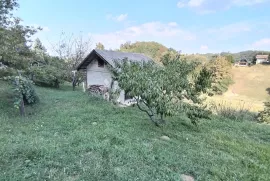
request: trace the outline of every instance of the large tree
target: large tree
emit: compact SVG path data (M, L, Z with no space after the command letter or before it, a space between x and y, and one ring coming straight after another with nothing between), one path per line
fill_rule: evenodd
M91 50L91 40L88 38L84 39L83 35L76 36L72 35L67 35L67 34L63 32L61 33L59 41L55 44L53 44L53 49L56 53L58 57L66 62L66 65L64 69L66 72L67 77L67 81L72 82L73 82L73 89L75 89L75 86L82 82L84 79L84 73L80 71L76 73L76 77L73 72L75 71L77 67Z
M27 63L32 56L28 43L31 42L30 37L38 30L29 26L23 26L21 23L21 19L13 16L12 11L19 6L16 0L1 0L0 3L0 57L0 61L9 66L16 69L23 69L27 68Z

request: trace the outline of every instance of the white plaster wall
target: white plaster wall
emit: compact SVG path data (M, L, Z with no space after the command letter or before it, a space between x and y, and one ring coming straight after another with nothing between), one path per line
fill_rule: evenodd
M98 67L98 62L97 60L93 60L87 67L87 87L89 87L91 85L103 85L110 88L111 86L112 78L112 74L108 68L107 69L106 65L103 67ZM125 101L125 94L124 90L121 90L118 100L120 103L124 103ZM113 87L114 91L115 90L119 88L118 83L119 82L114 82Z
M266 62L266 59L257 59L256 64L259 64L263 62Z
M106 65L103 66L105 67L98 67L98 62L97 60L93 60L87 67L87 87L89 87L89 85L103 85L107 87L110 87L112 79L111 77L111 73L109 69L108 69Z

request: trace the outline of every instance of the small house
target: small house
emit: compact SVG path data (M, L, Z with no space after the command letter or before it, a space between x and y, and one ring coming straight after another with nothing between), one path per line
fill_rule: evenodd
M140 62L145 61L145 62L152 61L150 58L142 54L138 53L130 53L124 52L94 49L91 52L77 67L77 71L85 71L86 73L85 80L87 88L94 87L102 86L107 88L109 89L113 88L114 89L118 88L118 83L114 81L114 83L112 77L113 75L109 67L110 66L115 67L115 61L118 61L120 64L124 58L132 61L136 61ZM126 99L129 99L124 90L121 90L120 95L117 101L123 104L125 104Z
M257 55L256 58L256 64L261 64L269 62L268 61L269 55Z
M239 66L249 66L249 64L247 60L246 59L242 59L234 65Z

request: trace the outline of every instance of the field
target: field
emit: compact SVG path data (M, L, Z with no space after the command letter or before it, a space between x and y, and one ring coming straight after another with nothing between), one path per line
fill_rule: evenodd
M270 74L270 66L256 65L257 66L245 67L233 67L233 78L234 84L230 86L227 92L221 96L216 96L210 99L209 101L217 102L223 104L237 108L235 109L243 108L247 109L253 112L257 112L263 110L263 102L269 101L270 95L269 97L270 89L270 79L266 76Z
M148 181L161 180L180 180L180 174L192 175L197 180L270 180L270 126L246 121L237 122L221 118L214 117L210 120L202 120L198 127L193 126L185 116L171 118L163 128L156 128L136 107L120 108L97 98L90 97L80 91L72 91L70 86L63 87L59 90L54 89L37 87L40 103L34 107L27 107L27 114L26 118L19 118L17 110L12 109L9 87L5 82L0 82L0 176L0 180L6 181L21 180L62 180L66 181L85 180L144 180ZM161 140L163 135L168 136L170 140Z

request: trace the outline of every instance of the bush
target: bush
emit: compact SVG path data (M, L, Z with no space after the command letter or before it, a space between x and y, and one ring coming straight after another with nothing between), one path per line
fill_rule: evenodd
M58 69L55 67L47 65L40 67L30 67L27 73L33 82L37 85L41 86L54 87L59 88L60 84L64 82L65 74L60 70L62 69Z
M2 68L4 69L0 69L0 78L8 77L9 76L13 76L17 74L15 73L17 73L15 69L11 68Z
M264 103L265 107L264 110L259 113L258 117L258 121L261 122L270 123L270 102L266 102Z
M28 105L36 103L40 100L39 99L37 95L33 86L33 82L30 80L22 76L14 76L12 77L6 77L5 80L11 80L13 85L14 106L14 107L18 109L19 109L22 99L24 104Z

